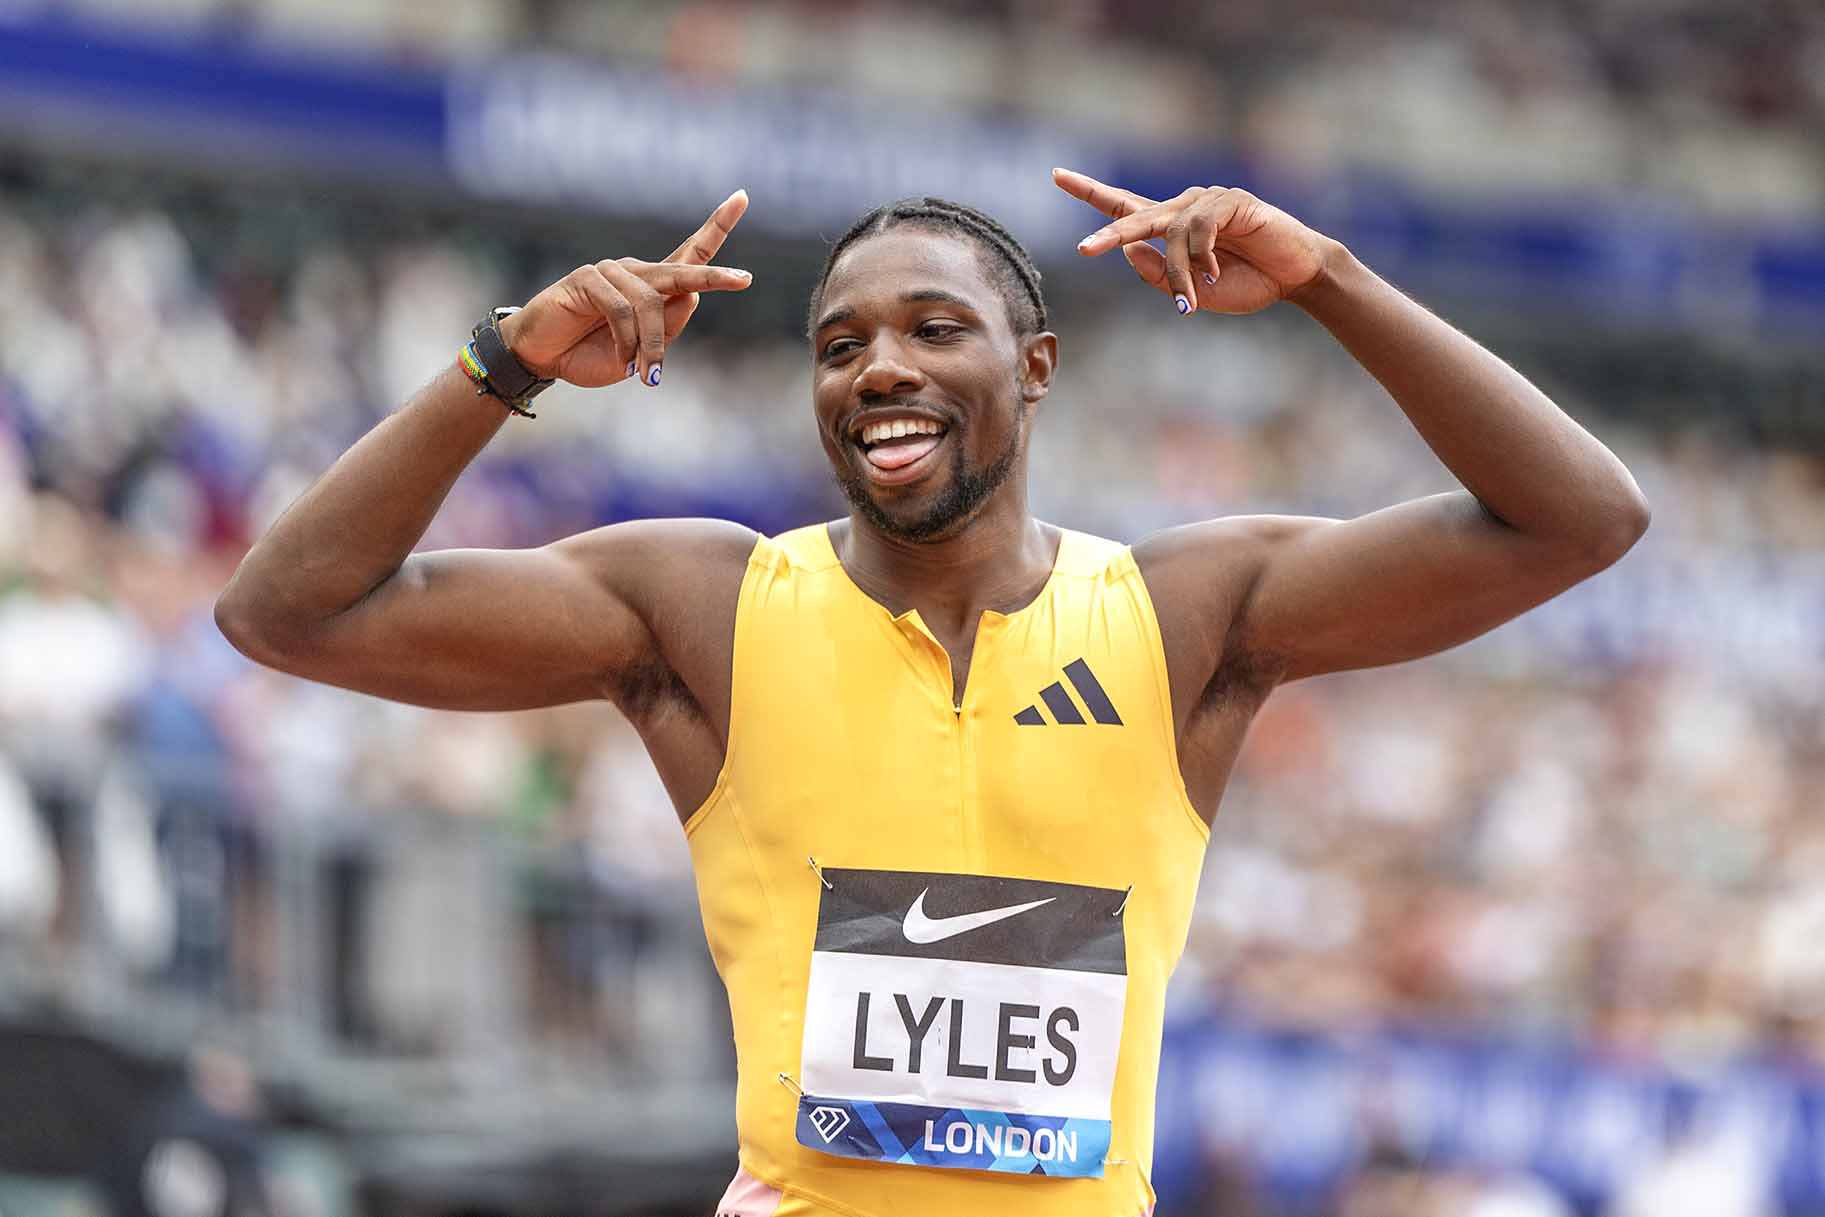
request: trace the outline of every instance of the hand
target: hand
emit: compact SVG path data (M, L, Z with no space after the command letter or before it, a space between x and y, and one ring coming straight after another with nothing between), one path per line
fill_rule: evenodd
M1165 202L1158 202L1069 170L1055 168L1052 179L1062 190L1116 220L1080 242L1078 251L1091 257L1118 247L1143 280L1174 298L1182 315L1199 308L1231 314L1252 313L1293 294L1317 279L1336 243L1242 189L1196 186ZM1164 237L1164 253L1146 242Z
M647 386L658 386L665 349L682 331L697 307L701 291L742 291L753 282L749 271L708 265L748 207L747 192L739 190L718 206L701 227L663 262L650 263L631 258L611 259L580 267L540 292L525 307L502 321L502 337L521 363L541 378L555 377L587 389L609 385L636 374Z

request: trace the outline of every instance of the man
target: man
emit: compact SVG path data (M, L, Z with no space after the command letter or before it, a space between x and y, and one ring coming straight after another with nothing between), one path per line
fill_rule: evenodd
M537 377L660 385L663 357L705 292L746 287L746 273L708 266L748 203L738 192L663 264L611 260L579 268L488 330L430 385L341 457L250 552L217 608L222 628L247 654L286 671L388 697L452 709L512 709L604 696L635 723L686 824L709 941L730 996L740 1065L738 1116L743 1168L723 1201L723 1213L1135 1215L1146 1210L1164 983L1183 946L1209 823L1250 720L1274 686L1303 676L1412 659L1469 640L1612 563L1642 534L1649 510L1624 466L1520 375L1370 273L1343 247L1239 189L1197 188L1158 203L1060 169L1055 184L1112 219L1078 247L1089 257L1117 249L1179 312L1248 313L1285 299L1311 314L1382 384L1465 488L1346 521L1255 516L1189 524L1126 547L1038 522L1027 513L1027 441L1059 359L1036 273L1018 242L981 213L937 200L911 200L872 212L836 244L812 300L813 408L818 435L852 507L847 518L767 539L722 521L643 521L604 528L531 551L410 554L452 484L505 418L490 389L518 411Z

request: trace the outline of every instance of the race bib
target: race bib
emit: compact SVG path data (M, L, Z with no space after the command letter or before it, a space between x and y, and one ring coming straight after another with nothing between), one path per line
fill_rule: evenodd
M1111 1099L1120 1047L1127 980L1120 890L991 876L825 868L806 1002L797 1141L821 1152L893 1163L1100 1178L1110 1138Z

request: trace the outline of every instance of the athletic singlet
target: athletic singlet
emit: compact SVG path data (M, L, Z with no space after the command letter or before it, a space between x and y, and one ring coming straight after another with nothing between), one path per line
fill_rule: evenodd
M1149 1177L1165 983L1184 946L1208 832L1187 799L1177 760L1164 658L1152 603L1126 546L1066 530L1051 577L1033 603L1011 614L982 614L960 712L954 708L948 656L914 610L896 617L861 591L842 568L823 524L758 542L742 582L735 625L731 719L726 762L713 791L686 823L707 939L730 998L739 1069L737 1117L741 1162L754 1177L783 1192L779 1217L840 1212L855 1217L989 1213L1002 1217L1136 1217L1154 1202Z

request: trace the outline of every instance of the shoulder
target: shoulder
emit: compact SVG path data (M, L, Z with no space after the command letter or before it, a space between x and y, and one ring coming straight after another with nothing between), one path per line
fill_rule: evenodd
M637 520L605 526L574 535L556 543L552 548L607 577L635 562L650 570L654 566L665 569L689 567L742 570L760 538L755 531L732 521L704 518Z
M840 567L834 531L848 528L847 520L809 524L771 537L760 538L754 550L753 561L780 571L791 570L806 572L830 570Z
M1187 566L1201 566L1217 563L1228 565L1266 560L1277 546L1296 539L1332 521L1315 517L1267 514L1223 517L1155 531L1133 544L1133 552L1144 573L1150 569L1168 572Z
M1058 539L1054 568L1058 574L1113 581L1132 567L1129 547L1121 542L1045 523L1044 528L1056 531Z
M549 547L574 563L591 579L655 626L679 613L688 618L724 603L732 606L748 562L761 538L752 530L734 522L714 519L689 518L639 520L602 527L569 537Z
M1168 601L1172 610L1183 606L1201 614L1227 606L1233 610L1244 603L1275 551L1332 522L1323 518L1283 515L1250 515L1219 518L1157 531L1136 542L1132 551L1137 566L1155 598Z
M1332 521L1320 518L1282 515L1252 515L1225 517L1161 530L1144 537L1132 547L1135 562L1153 603L1175 688L1175 704L1190 707L1220 670L1236 667L1234 625L1242 619L1251 597L1275 553Z
M694 703L719 732L726 732L729 671L736 608L747 564L764 541L755 531L730 521L711 519L649 519L613 525L578 534L553 545L642 623L646 647L638 659L626 665L610 696L637 724L648 722L659 707Z

